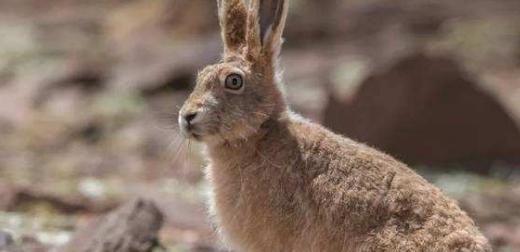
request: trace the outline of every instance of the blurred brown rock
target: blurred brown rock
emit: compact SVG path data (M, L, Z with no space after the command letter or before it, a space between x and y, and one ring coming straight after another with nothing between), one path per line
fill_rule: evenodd
M158 233L163 224L163 215L152 201L142 199L138 199L123 206L119 209L98 220L77 233L73 238L71 242L60 250L64 252L68 251L103 252L151 252L158 244Z
M485 91L469 79L464 71L451 59L440 57L431 57L421 54L415 54L399 61L388 69L368 77L348 100L332 97L325 111L325 124L334 130L357 140L379 148L413 164L425 164L451 162L463 162L469 160L484 162L496 160L513 160L520 157L520 131L518 126L496 98Z

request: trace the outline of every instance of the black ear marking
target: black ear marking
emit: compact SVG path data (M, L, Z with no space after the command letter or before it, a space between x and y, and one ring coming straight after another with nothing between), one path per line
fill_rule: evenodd
M267 32L270 27L273 27L278 5L277 2L281 2L282 1L274 0L260 0L259 12L260 26L260 33L262 45L264 43L264 39Z
M248 54L251 59L254 59L262 55L270 58L274 61L279 55L283 41L282 37L288 11L289 0L250 0L250 10L248 18L248 32L247 41L249 53Z
M280 26L283 18L285 6L286 5L288 0L278 0L277 3L276 14L274 18L272 27L276 27L277 30L279 26Z
M270 32L275 32L279 31L284 24L282 23L286 14L285 10L288 0L258 0L260 1L258 13L259 13L259 23L260 33L262 45L265 44L265 40Z

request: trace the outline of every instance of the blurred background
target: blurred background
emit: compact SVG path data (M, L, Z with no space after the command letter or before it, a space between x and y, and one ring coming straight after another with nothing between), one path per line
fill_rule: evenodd
M0 0L0 250L10 244L24 251L45 251L62 246L81 247L82 236L76 233L100 216L137 197L152 199L163 216L158 238L165 251L218 251L220 247L207 219L203 200L208 187L203 178L203 161L197 143L188 143L179 137L176 124L177 111L192 88L196 71L220 58L221 47L214 0ZM288 98L294 110L356 140L370 144L403 160L432 182L460 201L461 205L476 221L497 251L520 251L520 1L516 0L319 0L292 0L282 57Z

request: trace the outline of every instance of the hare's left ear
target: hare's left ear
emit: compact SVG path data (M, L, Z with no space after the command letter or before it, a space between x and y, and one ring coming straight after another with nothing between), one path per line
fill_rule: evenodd
M276 58L280 52L283 41L282 37L285 26L288 10L289 0L251 0L251 4L248 22L247 44L251 55L257 55L260 53L267 57Z
M221 31L222 37L224 44L225 53L232 52L237 52L241 46L245 45L246 38L247 22L248 13L245 5L243 0L217 0L219 21L221 27Z

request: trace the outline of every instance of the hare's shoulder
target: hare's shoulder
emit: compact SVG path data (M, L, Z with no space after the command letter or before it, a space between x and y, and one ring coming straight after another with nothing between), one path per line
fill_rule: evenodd
M436 188L405 165L388 155L368 146L336 134L317 124L302 120L294 120L289 128L295 138L297 138L304 158L305 170L310 178L311 190L314 200L324 207L332 209L336 212L337 216L352 215L350 221L363 215L363 224L375 224L366 220L371 218L375 221L391 216L401 211L407 211L411 213L418 207L425 211L418 214L424 218L431 214L437 203L452 205L450 201Z
M398 161L392 157L376 149L361 143L355 141L345 136L337 134L318 124L297 117L291 120L288 127L290 137L294 139L305 158L312 163L317 162L323 163L325 170L339 170L347 172L352 176L357 174L350 174L351 173L362 173L366 175L371 173L383 175L400 173L402 175L409 175L414 177L418 177L415 173L404 164Z

